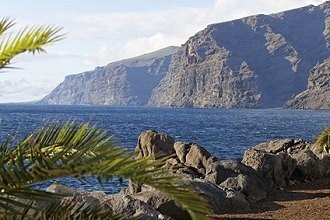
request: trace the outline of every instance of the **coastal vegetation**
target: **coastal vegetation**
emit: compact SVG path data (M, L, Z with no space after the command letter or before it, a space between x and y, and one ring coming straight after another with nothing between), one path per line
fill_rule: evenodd
M38 189L37 185L46 181L64 177L73 177L86 182L86 177L93 176L102 184L111 180L115 177L130 179L139 184L147 184L162 192L176 201L189 213L192 219L207 219L208 209L202 199L194 193L176 177L172 175L166 169L161 168L164 163L165 159L153 160L146 158L134 161L134 154L118 146L102 131L86 123L81 124L71 121L63 124L59 123L46 124L22 140L13 141L9 139L0 145L0 218L5 219L27 218L52 219L96 219L111 219L124 217L111 215L110 210L102 209L89 205L73 209L74 204L59 203L63 195ZM27 27L15 34L6 34L15 24L11 19L5 18L0 21L0 69L11 68L10 61L17 55L25 52L36 53L45 52L44 46L55 43L65 37L61 32L61 28L49 26L41 26Z
M330 128L327 128L323 130L316 138L315 144L319 147L319 149L325 152L326 153L330 154Z

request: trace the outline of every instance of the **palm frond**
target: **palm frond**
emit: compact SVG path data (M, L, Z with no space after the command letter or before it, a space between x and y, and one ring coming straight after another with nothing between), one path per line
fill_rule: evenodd
M0 21L0 36L10 28L15 25L14 21L9 18L2 18Z
M316 139L315 143L318 148L322 150L326 153L330 154L330 128L325 128L316 138Z
M35 54L36 52L40 53L45 52L44 46L51 44L63 39L64 35L59 33L62 29L62 28L50 26L37 26L29 28L27 27L20 31L14 36L10 36L2 39L0 46L0 69L6 67L15 56L21 53L28 52ZM4 32L15 24L9 20L3 19L3 25L0 29Z
M63 125L47 125L41 128L31 135L26 138L16 146L11 147L7 144L0 146L0 150L2 154L0 161L0 203L8 204L8 199L2 202L3 195L18 197L22 195L17 195L17 191L24 189L29 194L29 198L40 200L39 192L25 186L57 178L70 176L78 178L83 178L89 176L97 176L102 182L115 177L131 179L141 184L147 184L161 191L179 203L185 209L189 212L194 219L205 219L208 212L206 205L198 196L193 193L176 177L170 174L168 170L159 168L164 164L164 160L159 160L153 161L148 159L134 160L133 154L124 149L118 147L111 141L111 137L107 137L103 131L91 126L87 123L83 124L78 124L74 122L68 122Z

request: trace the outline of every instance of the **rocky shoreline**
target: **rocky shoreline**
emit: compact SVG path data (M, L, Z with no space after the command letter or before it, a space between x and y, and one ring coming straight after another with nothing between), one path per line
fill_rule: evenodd
M271 141L259 144L245 151L242 160L222 160L213 156L203 147L195 143L177 142L171 137L148 129L140 134L135 151L137 159L148 157L154 159L165 156L170 157L166 161L164 166L170 169L172 173L182 179L182 181L205 200L214 214L249 213L253 205L268 198L271 193L278 189L327 176L330 174L330 155L325 155L312 144L302 139L288 139ZM84 192L56 183L52 184L47 191L66 195L65 201L74 202L77 208L85 204L97 204L118 214L128 214L132 216L142 216L142 219L190 219L189 215L177 205L174 201L155 189L146 185L141 186L130 181L128 188L114 195L107 195L103 192Z

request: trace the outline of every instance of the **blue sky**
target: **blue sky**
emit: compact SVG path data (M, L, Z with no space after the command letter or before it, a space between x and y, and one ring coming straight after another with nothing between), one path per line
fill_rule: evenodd
M35 56L27 55L21 55L14 59L12 66L20 68L0 73L0 103L39 100L64 80L64 76L94 69L97 66L102 66L114 61L143 54L172 45L180 46L191 36L211 23L216 23L255 14L267 14L312 4L316 5L321 4L324 0L216 0L110 0L52 0L31 0L27 1L19 0L0 0L1 5L0 12L2 16L14 18L17 24L16 30L28 25L43 24L63 27L63 32L67 34L65 39L53 45L46 48L48 54L39 54Z

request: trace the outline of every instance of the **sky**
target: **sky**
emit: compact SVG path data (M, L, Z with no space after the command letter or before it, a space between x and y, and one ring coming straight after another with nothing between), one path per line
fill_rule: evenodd
M53 45L45 47L47 53L33 55L29 54L18 55L12 62L11 66L16 69L5 69L0 72L0 103L15 102L25 102L39 100L50 92L62 81L66 75L75 74L94 69L98 66L103 66L111 62L148 53L171 45L178 46L186 42L188 38L212 23L218 23L255 14L269 14L312 4L319 5L326 0L119 0L27 0L0 0L0 13L2 17L10 17L15 20L16 24L11 33L28 26L39 25L51 25L62 27L66 38Z

